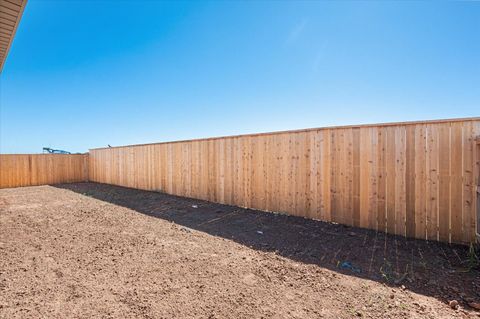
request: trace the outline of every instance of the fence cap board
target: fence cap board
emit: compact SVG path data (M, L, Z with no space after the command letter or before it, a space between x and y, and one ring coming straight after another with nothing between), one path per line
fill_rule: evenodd
M435 120L412 121L400 122L375 123L369 124L346 125L340 126L330 126L293 130L287 130L270 132L246 134L212 137L192 139L145 143L139 144L133 144L108 147L103 147L88 149L91 151L107 149L123 148L128 147L168 144L190 142L204 141L231 138L253 137L260 136L265 136L279 134L298 133L314 131L333 129L361 128L376 127L381 127L405 125L430 124L475 121L480 121L480 117L469 117L467 118L439 119Z

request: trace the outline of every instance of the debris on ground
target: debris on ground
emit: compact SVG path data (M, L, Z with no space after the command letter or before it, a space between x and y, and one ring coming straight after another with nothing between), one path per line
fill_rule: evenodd
M186 233L191 233L192 231L192 230L186 227L182 227L181 226L180 231L188 232Z
M357 273L361 273L361 269L357 267L353 266L351 262L342 262L340 266L340 268L345 269L351 270L353 272Z
M451 300L449 303L450 308L454 309L454 310L458 308L459 304L457 300Z

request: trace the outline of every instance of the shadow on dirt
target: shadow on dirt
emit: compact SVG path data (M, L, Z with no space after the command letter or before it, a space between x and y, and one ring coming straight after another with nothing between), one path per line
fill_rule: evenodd
M464 304L480 299L480 271L476 268L471 270L472 258L467 247L405 238L363 229L295 217L246 209L160 193L95 183L75 183L52 186L72 191L107 202L129 208L143 214L159 218L196 230L228 239L257 250L273 252L296 261L315 265L346 274L377 281L394 286L401 286L418 293L435 297L444 301L455 299Z

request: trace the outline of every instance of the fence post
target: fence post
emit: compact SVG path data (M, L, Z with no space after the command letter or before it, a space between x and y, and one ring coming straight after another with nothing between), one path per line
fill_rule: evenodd
M477 136L476 141L476 166L477 176L476 181L477 179L476 192L476 210L477 214L476 233L476 237L477 243L480 243L480 166L480 136Z

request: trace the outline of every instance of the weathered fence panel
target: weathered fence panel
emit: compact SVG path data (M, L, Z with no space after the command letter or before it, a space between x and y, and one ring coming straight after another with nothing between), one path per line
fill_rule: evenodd
M90 150L90 180L140 189L161 191L167 193L269 211L285 212L293 215L384 231L390 233L425 239L465 243L474 241L476 228L476 187L478 176L478 158L476 154L475 137L480 135L480 118L354 126L315 129L130 146Z
M88 154L0 154L0 188L41 185L84 181L88 180Z

